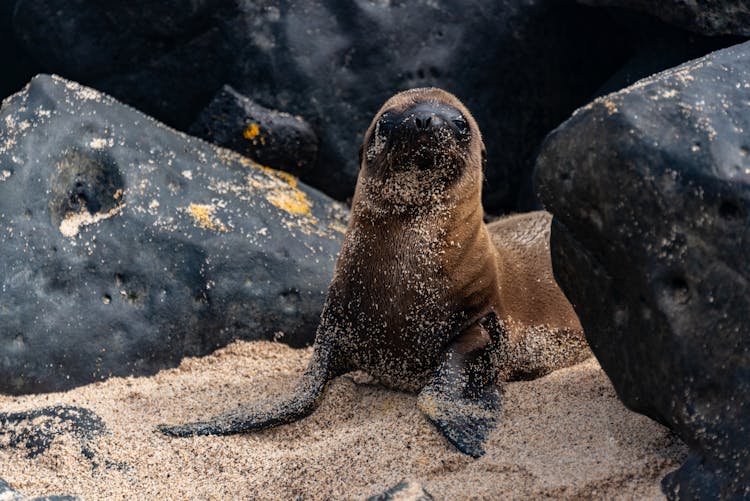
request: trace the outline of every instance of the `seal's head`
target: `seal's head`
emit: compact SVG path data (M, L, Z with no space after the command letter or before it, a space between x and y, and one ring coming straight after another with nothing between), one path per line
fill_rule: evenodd
M458 182L481 185L482 171L486 156L485 149L477 124L468 110L454 95L437 88L417 88L397 93L387 101L376 115L366 134L361 151L362 168L368 178L381 185L383 196L394 202L411 205L420 204L434 197L435 191L444 191ZM412 195L407 194L405 188L411 188ZM428 191L432 192L430 197L425 197Z

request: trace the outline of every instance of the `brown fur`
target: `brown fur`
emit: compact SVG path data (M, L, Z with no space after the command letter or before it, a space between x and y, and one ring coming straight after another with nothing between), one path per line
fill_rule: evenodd
M389 328L383 332L358 332L358 328L347 328L341 348L349 354L343 358L357 360L353 367L367 370L391 386L414 390L423 386L449 345L466 329L493 311L505 325L507 336L500 362L502 379L536 377L560 367L581 361L588 353L577 315L553 279L549 251L550 214L540 212L503 218L488 226L483 223L481 193L484 147L478 127L470 113L456 97L439 89L417 89L398 94L384 104L366 134L363 159L354 199L348 234L340 255L330 293L334 299L327 302L336 323L351 313L341 309L341 305L357 304L357 317L367 320L367 327L387 320ZM418 193L408 194L398 176L392 181L402 190L396 194L379 172L373 173L366 152L379 116L388 109L400 113L424 99L444 102L460 110L469 123L472 137L470 145L455 159L464 163L459 180L444 187L418 186ZM420 323L431 323L433 338L414 339L413 314L409 319L406 310L416 304L424 306ZM488 342L471 338L460 341L477 347ZM421 284L425 293L420 295L414 284ZM449 314L461 314L458 324ZM438 311L428 311L430 306L436 306ZM451 331L442 333L440 325ZM527 355L527 346L534 350Z
M310 364L291 396L267 405L246 406L204 422L160 429L173 436L235 433L288 423L311 413L318 404L330 379L352 370L363 369L389 386L419 393L418 406L455 446L476 458L484 453L483 445L498 420L501 396L495 384L499 379L531 378L579 361L589 355L576 314L554 281L549 253L550 214L539 212L505 218L485 226L481 198L485 150L477 124L467 109L453 95L438 89L416 89L397 94L385 103L366 133L349 226L325 303ZM418 123L432 123L431 128L419 129Z

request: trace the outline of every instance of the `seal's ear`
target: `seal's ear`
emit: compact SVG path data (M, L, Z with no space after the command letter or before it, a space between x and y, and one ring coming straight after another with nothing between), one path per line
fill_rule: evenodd
M485 149L484 145L481 150L481 154L482 168L483 172L486 169L487 159L486 147Z

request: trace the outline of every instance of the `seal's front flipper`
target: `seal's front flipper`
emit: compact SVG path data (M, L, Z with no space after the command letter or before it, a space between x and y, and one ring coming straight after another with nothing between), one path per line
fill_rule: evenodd
M496 427L499 416L501 398L500 391L496 384L497 369L491 339L487 328L478 323L463 332L447 351L441 364L433 378L418 396L418 406L453 445L460 451L475 458L481 457L485 453L484 445L491 431Z
M177 437L184 437L196 435L225 435L269 428L298 420L311 414L319 405L328 382L339 374L335 369L331 346L316 345L311 361L291 395L275 402L268 402L243 406L238 409L218 415L207 421L190 423L175 426L161 425L157 427L164 434Z

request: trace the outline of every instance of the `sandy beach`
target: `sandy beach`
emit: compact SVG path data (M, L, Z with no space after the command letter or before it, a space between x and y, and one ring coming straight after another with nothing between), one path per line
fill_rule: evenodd
M661 478L679 465L686 455L686 447L665 428L625 408L616 397L609 380L594 359L530 382L506 384L501 423L490 439L485 457L475 460L456 452L417 409L414 395L387 390L361 372L335 379L318 411L303 421L263 432L225 437L168 438L153 429L160 423L175 423L203 418L245 402L269 397L289 390L306 365L311 349L297 350L272 342L237 342L206 357L187 359L179 367L141 378L115 378L62 393L18 397L0 396L3 412L24 411L51 405L69 405L87 408L102 418L106 429L88 442L94 458L83 455L80 440L71 434L56 436L48 450L31 459L23 445L11 446L6 435L0 435L0 476L27 497L66 493L92 499L361 499L380 493L405 478L418 482L437 499L663 499L659 486Z

